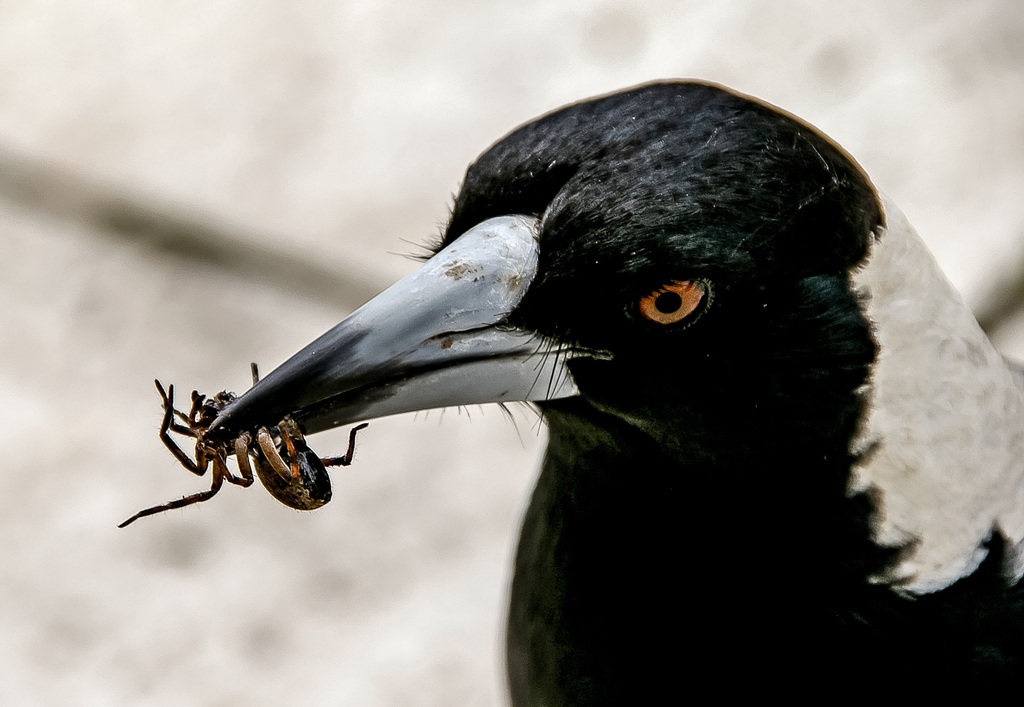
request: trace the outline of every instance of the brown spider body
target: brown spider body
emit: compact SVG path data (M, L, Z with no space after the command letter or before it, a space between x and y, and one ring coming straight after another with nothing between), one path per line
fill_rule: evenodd
M187 415L173 407L173 384L165 391L159 381L154 381L163 401L164 415L159 434L161 441L182 465L194 474L202 476L213 463L211 489L140 511L119 525L124 527L142 517L209 500L219 491L224 481L244 487L252 485L254 478L253 469L269 493L282 504L298 510L313 510L327 504L332 494L327 466L350 465L354 449L356 432L366 427L366 423L356 426L350 432L346 455L321 459L306 443L300 425L287 416L276 425L276 437L265 425L252 432L243 431L231 440L207 435L210 426L226 406L236 399L234 393L223 391L210 398L196 391L192 391L192 407ZM194 459L181 449L170 435L171 431L196 439ZM234 455L241 475L232 474L227 464L227 457ZM254 364L254 383L258 377Z
M329 475L324 462L306 444L297 423L286 417L278 426L281 443L274 449L272 436L264 427L257 432L257 444L252 448L256 474L270 494L283 504L296 509L311 510L321 507L331 499L332 492ZM279 462L288 460L287 465L282 469Z

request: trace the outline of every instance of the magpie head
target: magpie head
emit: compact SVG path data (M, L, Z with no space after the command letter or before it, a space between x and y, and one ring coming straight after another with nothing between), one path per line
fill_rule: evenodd
M831 369L836 362L821 359L836 352L856 369L842 387L847 391L862 383L874 349L849 286L849 275L863 259L884 218L874 188L855 162L820 132L773 107L709 84L665 81L565 107L518 128L486 150L469 168L435 256L406 284L399 283L291 359L230 406L215 425L229 431L291 415L312 431L384 414L446 405L513 400L547 401L580 394L597 407L653 429L658 419L678 420L680 399L708 398L751 382L754 407L786 384L785 368ZM707 414L707 404L691 404L694 413Z
M707 414L710 399L733 387L746 386L749 401L757 400L757 387L786 384L767 370L781 358L805 354L799 364L822 370L838 363L830 355L852 356L865 365L875 355L851 297L846 277L862 260L884 221L876 192L858 165L819 131L774 108L714 86L697 83L658 83L565 108L521 127L491 147L469 168L442 245L451 243L475 224L498 214L519 213L537 216L540 244L537 277L508 322L579 350L608 352L608 357L576 356L567 362L580 389L592 400L651 425L658 419L677 421L680 395L689 390L696 412ZM833 341L809 341L829 329Z

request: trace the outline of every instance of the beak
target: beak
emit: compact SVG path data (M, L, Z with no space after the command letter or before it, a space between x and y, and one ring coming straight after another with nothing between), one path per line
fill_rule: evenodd
M569 354L549 339L504 324L508 316L520 302L536 274L538 259L537 219L524 216L503 216L482 222L436 254L417 271L384 291L281 365L224 409L211 428L234 432L271 424L290 414L310 433L371 418L440 407L497 402L552 400L578 394L565 362Z

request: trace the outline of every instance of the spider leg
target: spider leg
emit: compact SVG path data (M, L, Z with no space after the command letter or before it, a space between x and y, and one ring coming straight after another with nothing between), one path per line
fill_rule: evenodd
M226 452L224 447L221 447L213 458L215 476L219 474L230 483L243 487L248 487L254 482L251 473L247 476L243 472L242 476L237 476L232 474L226 463Z
M199 436L192 428L181 425L176 422L172 422L171 429L181 434L194 437ZM189 417L184 413L175 409L174 412L174 416L185 423L190 423Z
M169 396L158 379L154 379L154 383L162 399L163 405L165 408L169 407L173 407L172 400L172 396ZM169 387L173 390L173 384Z
M297 447L296 443L300 443L307 452L308 450L301 427L290 416L286 415L277 426L283 442L287 449L289 457L292 477L297 480L301 477L300 466L300 458L301 454Z
M164 399L164 415L159 433L159 437L165 446L185 468L197 475L203 475L207 467L206 459L200 460L200 451L197 444L196 460L191 459L168 434L168 430L172 428L173 414L173 385L169 386L168 393L164 392L158 381L157 386Z
M362 423L350 430L348 446L346 453L342 456L322 458L321 461L325 467L330 466L347 466L351 464L355 448L356 433L364 428L368 427L368 423Z
M234 450L238 466L242 477L246 482L243 486L248 486L252 484L254 479L253 473L248 454L252 439L248 432L244 432L234 440Z
M162 399L165 410L170 407L173 412L173 416L189 424L190 418L183 412L178 410L173 407L173 385L170 386L170 394L165 390L159 380L155 380L154 382ZM198 436L196 432L190 427L183 426L174 421L172 417L167 428L183 435L189 436L194 438Z
M257 440L259 445L271 466L283 478L287 480L291 480L291 471L280 455L267 428L259 428L257 435Z
M206 501L213 497L220 489L224 477L218 473L213 473L213 480L210 490L194 494L157 506L145 509L137 513L117 526L123 528L140 518L170 510L171 510Z
M207 470L211 456L215 457L217 453L215 449L212 449L199 440L196 444L195 460L196 458L195 466L198 468L197 475L203 475Z
M200 426L198 420L198 416L206 399L206 395L200 394L196 389L191 392L192 406L188 416L188 420L190 428L193 429Z
M281 437L288 451L290 463L291 476L297 480L301 477L298 452L291 436L283 430L281 430Z

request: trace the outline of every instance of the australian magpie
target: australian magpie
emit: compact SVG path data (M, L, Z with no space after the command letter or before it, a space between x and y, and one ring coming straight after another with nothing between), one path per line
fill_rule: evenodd
M486 150L468 169L441 240L422 268L373 299L267 376L224 411L213 427L226 436L292 415L309 433L398 412L487 402L532 401L542 412L550 433L543 467L523 524L512 584L507 644L510 691L515 705L663 704L703 685L726 693L828 690L1009 685L1024 674L1024 380L994 349L908 222L842 149L809 124L760 101L702 82L667 80L576 103L519 127Z

